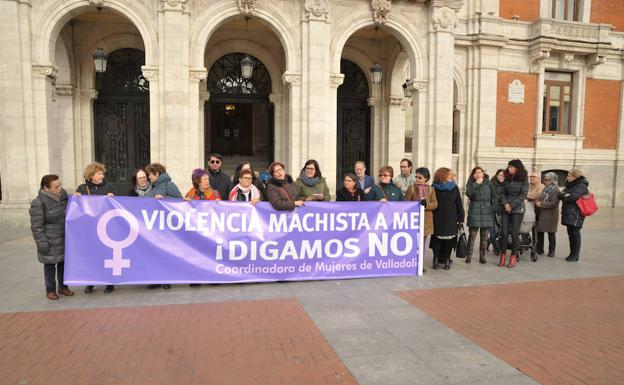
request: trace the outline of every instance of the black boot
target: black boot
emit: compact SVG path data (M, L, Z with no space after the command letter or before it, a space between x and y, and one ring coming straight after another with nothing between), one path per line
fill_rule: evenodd
M107 285L104 290L104 293L111 293L115 289L114 285Z
M466 257L465 262L466 263L468 264L471 263L471 256L470 254Z
M448 270L450 269L451 261L450 257L446 259L445 263L443 268L445 269L443 270Z
M435 269L439 269L438 262L438 257L434 255L433 259L432 268Z
M479 259L479 263L484 264L488 263L487 262L485 256L485 251L487 250L480 250Z
M549 241L549 248L548 257L554 257L555 255L556 242L556 238L553 233L553 237L549 232L549 237L548 235Z

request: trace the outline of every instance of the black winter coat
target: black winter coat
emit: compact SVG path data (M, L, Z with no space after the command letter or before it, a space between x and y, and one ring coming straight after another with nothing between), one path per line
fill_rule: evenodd
M231 190L238 182L236 180L236 184L232 185L232 181L228 175L222 171L214 173L209 169L209 177L210 185L213 189L218 191L222 199L227 199Z
M63 190L58 200L51 194L41 189L37 197L31 202L31 207L29 211L31 220L31 229L36 244L38 259L41 263L48 264L56 264L64 261L65 239L65 216L68 197L67 193Z
M114 193L114 188L112 184L104 180L101 184L97 185L90 181L85 181L85 183L78 186L76 191L83 195L106 195L110 193Z
M512 214L524 214L524 201L527 197L529 185L527 181L519 181L506 179L503 183L502 192L499 196L499 203L501 207L501 212L506 213L504 209L504 204L510 204Z
M582 228L585 216L582 216L576 202L580 197L589 193L588 187L589 183L585 177L582 176L570 182L566 182L565 187L558 195L562 202L561 215L561 223L566 226L572 226Z
M458 229L457 223L463 223L464 221L465 214L459 189L457 186L451 190L441 190L435 189L435 192L438 203L437 207L433 212L434 235L439 236L450 236L457 235Z
M365 194L362 189L358 187L353 195L349 192L343 187L341 189L337 190L336 195L336 201L365 201Z

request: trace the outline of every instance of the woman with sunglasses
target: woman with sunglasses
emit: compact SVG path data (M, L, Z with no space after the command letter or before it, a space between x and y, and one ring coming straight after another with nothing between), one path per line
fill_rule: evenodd
M380 168L379 175L379 183L373 186L367 196L367 200L372 201L379 201L383 202L392 201L403 201L404 197L400 188L393 184L392 179L394 175L392 166L384 166Z
M283 211L284 210L293 211L296 207L300 207L304 202L297 198L299 194L299 190L293 181L292 177L286 173L284 164L280 162L273 162L269 167L270 178L267 182L267 197L274 209Z
M299 199L306 201L330 201L330 196L329 189L325 179L322 175L318 161L311 159L306 162L300 174L295 183L299 190Z
M453 180L454 176L451 169L443 167L435 171L433 187L435 191L438 206L433 212L434 232L430 241L430 247L433 251L433 269L438 269L438 263L444 263L444 269L449 271L451 262L450 258L452 249L455 245L458 231L458 224L463 223L465 215L461 198L460 192L457 185Z

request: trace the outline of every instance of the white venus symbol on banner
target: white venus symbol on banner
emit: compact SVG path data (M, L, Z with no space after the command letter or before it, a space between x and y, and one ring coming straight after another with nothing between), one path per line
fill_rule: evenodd
M112 269L112 276L122 276L122 268L130 268L130 259L123 259L122 250L128 247L134 243L138 236L139 230L139 224L136 218L127 211L122 209L115 209L105 213L99 220L97 226L97 236L103 244L113 250L113 255L112 259L104 259L104 267ZM122 217L129 223L129 233L125 239L117 241L110 238L107 231L107 226L110 220L116 217Z

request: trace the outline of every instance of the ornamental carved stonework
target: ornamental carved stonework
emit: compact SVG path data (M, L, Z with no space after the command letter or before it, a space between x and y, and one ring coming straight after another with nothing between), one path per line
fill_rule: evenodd
M434 28L437 32L438 30L445 31L454 32L455 27L457 23L457 16L455 11L448 7L443 6L434 8L432 18Z
M145 79L149 81L153 80L158 78L159 71L157 67L149 66L144 66L146 65L142 66L141 65L142 74Z
M332 74L334 75L330 75L330 79L329 84L330 82L330 87L335 88L336 88L343 84L344 80L344 74Z
M386 22L387 16L391 8L391 0L371 0L371 5L373 17L374 21L376 25L384 24Z
M186 6L187 0L161 0L161 9L166 10L185 10Z
M239 8L242 14L247 18L253 16L256 0L239 0L238 2Z
M189 72L189 76L191 80L200 81L202 81L206 79L208 73L206 69L204 68L197 68L195 69L190 69Z
M305 12L305 16L307 20L320 20L327 21L329 13L329 0L305 0L304 5Z
M282 79L285 84L294 85L300 85L302 80L302 75L299 73L293 73L287 72L283 74Z
M32 67L32 71L33 75L41 77L57 78L56 77L58 71L58 67L52 64L33 64Z

